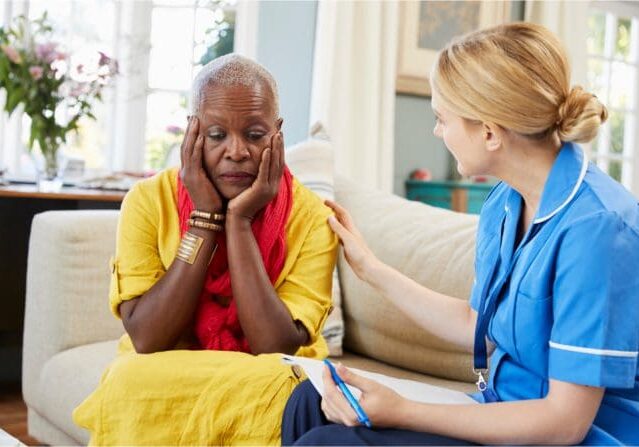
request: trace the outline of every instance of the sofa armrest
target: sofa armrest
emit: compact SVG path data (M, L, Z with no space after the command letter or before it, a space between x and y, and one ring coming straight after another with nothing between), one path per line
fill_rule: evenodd
M109 259L114 254L118 211L56 211L41 213L34 217L31 229L27 266L26 303L23 348L23 365L22 380L24 399L31 407L40 393L38 389L39 376L45 363L57 353L76 346L118 338L124 331L121 322L111 315L108 304L109 270Z

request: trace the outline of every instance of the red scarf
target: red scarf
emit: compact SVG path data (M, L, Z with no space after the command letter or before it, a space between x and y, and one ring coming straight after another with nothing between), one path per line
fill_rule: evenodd
M238 318L236 305L232 295L231 281L228 263L225 232L220 232L216 239L218 246L215 256L209 266L196 314L194 327L200 348L212 350L237 351L250 352L250 348L244 335ZM293 205L292 190L292 176L289 170L285 167L277 196L255 217L252 227L266 270L273 285L281 273L286 257L285 228ZM181 236L188 230L188 220L193 209L193 203L178 174L177 186L178 190L178 208ZM214 297L221 297L220 301L225 304L218 302Z

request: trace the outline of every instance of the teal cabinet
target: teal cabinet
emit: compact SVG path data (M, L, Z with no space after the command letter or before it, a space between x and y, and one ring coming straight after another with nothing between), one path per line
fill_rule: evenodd
M479 214L482 206L485 200L495 183L477 183L465 181L431 181L407 180L405 184L406 188L406 195L408 199L422 202L427 204L460 212Z

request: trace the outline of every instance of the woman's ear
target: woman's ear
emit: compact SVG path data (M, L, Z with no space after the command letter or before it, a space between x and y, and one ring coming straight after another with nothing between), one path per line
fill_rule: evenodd
M504 134L503 129L499 126L494 123L482 123L483 128L482 130L485 146L488 151L493 152L497 150L502 147Z

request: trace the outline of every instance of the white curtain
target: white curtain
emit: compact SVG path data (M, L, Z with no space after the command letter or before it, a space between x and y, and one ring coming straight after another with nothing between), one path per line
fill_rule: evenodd
M342 1L320 0L318 6L310 119L310 125L320 120L324 125L335 149L336 172L346 176L364 186L392 192L393 178L395 83L398 25L398 3L382 1Z
M549 1L527 0L525 4L525 20L531 22L540 24L548 28L558 36L564 45L569 56L572 72L572 84L586 86L587 76L587 51L586 44L589 1Z

